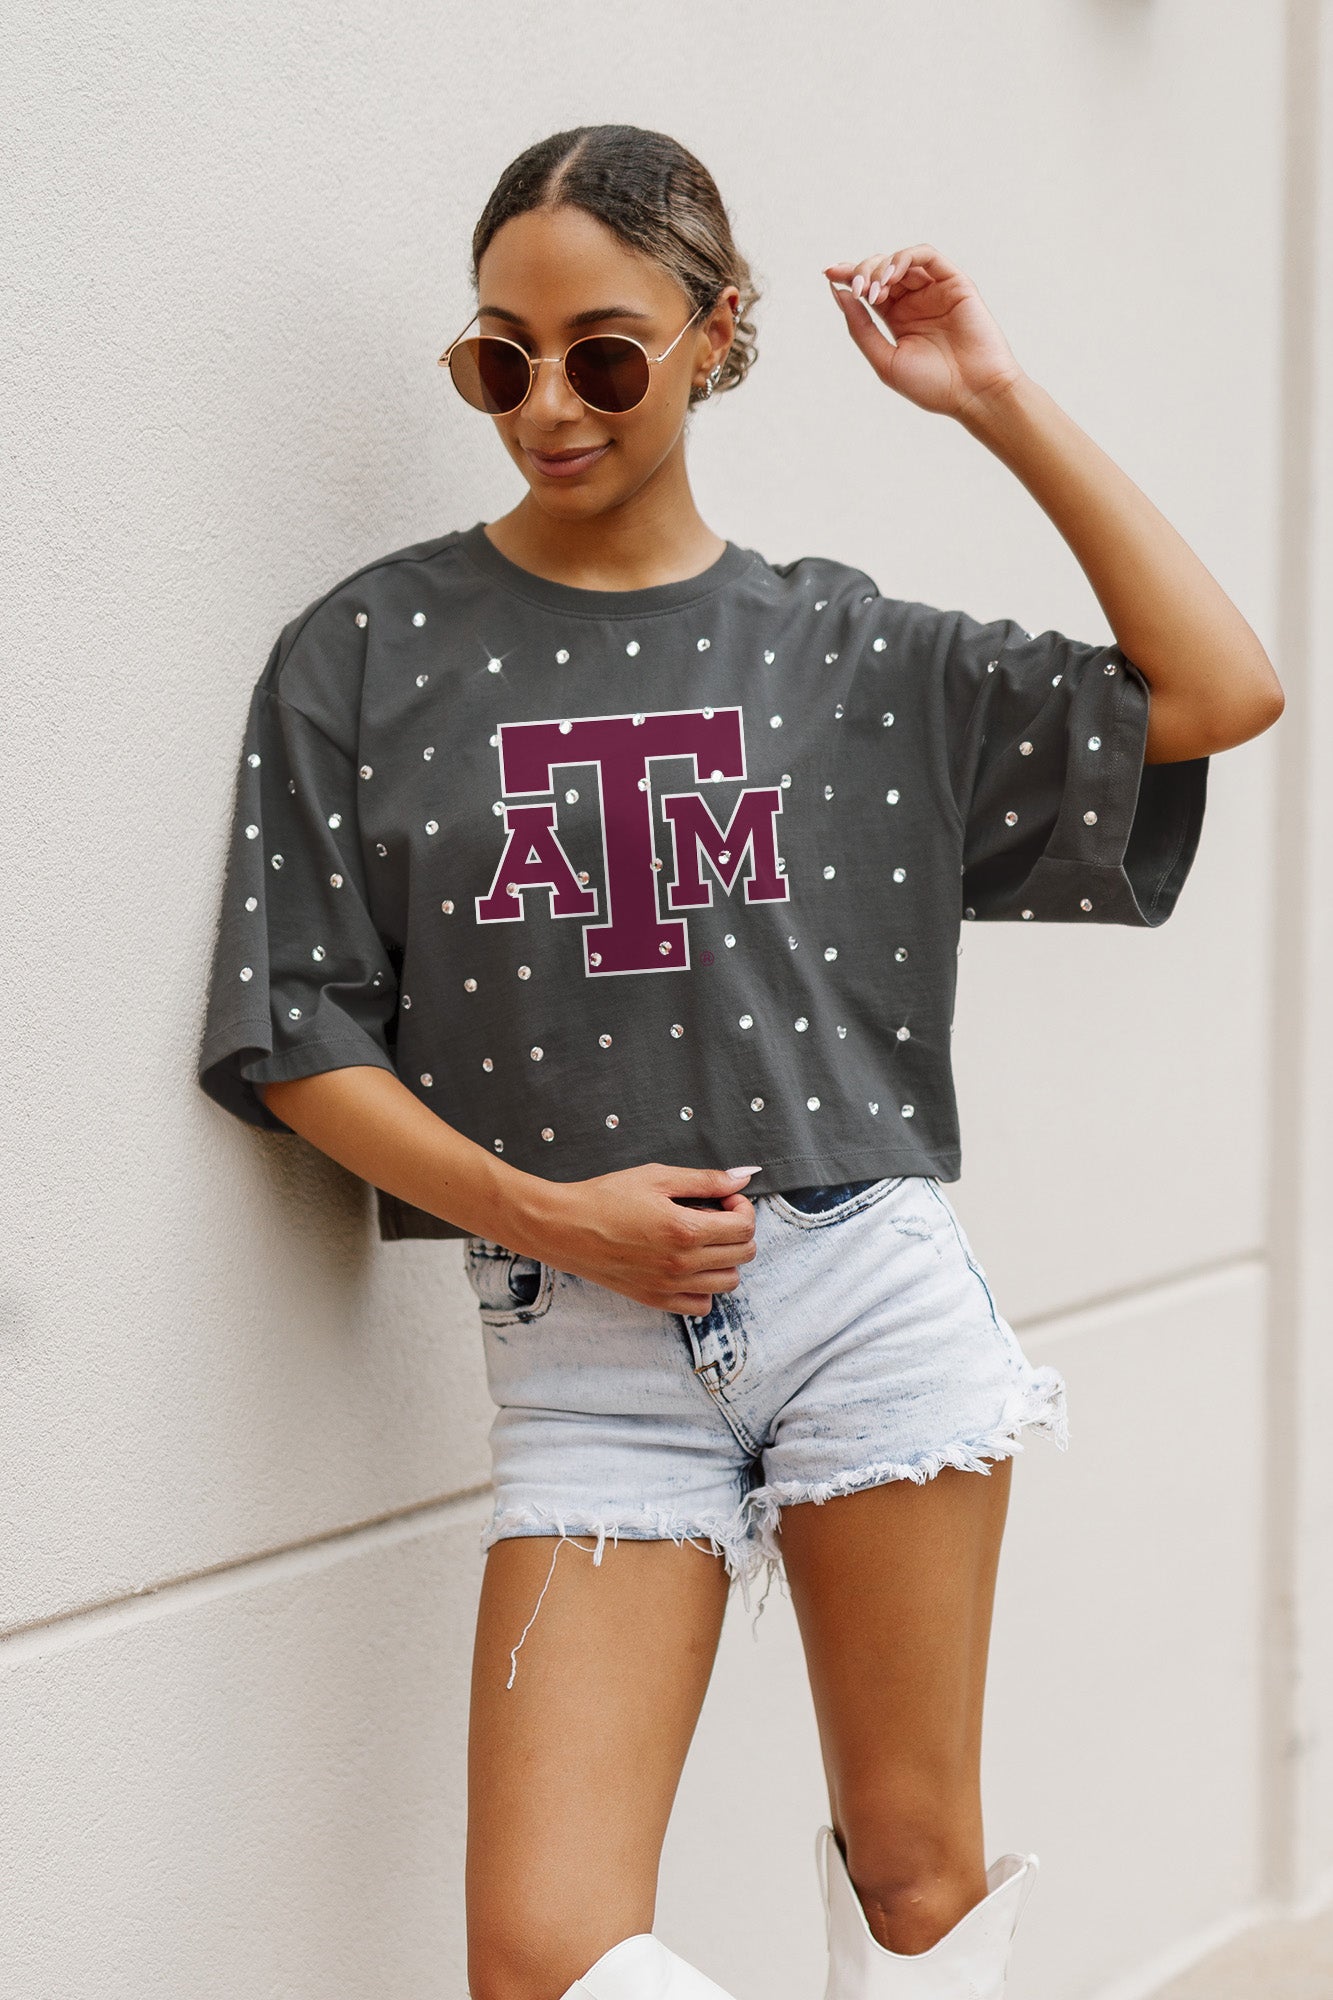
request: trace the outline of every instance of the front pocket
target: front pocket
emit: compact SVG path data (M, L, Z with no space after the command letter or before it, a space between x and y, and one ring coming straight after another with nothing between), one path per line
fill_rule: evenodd
M464 1247L465 1272L477 1299L481 1318L486 1324L494 1326L531 1321L549 1310L554 1288L554 1267L480 1238L467 1238Z
M804 1228L829 1226L861 1212L902 1185L905 1175L865 1181L800 1188L770 1194L769 1198L777 1210L788 1220Z

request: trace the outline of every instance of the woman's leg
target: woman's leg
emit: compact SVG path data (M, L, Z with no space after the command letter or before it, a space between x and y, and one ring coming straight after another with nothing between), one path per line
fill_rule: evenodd
M988 1473L947 1468L923 1484L901 1480L823 1502L783 1508L779 1539L809 1668L830 1795L831 1819L874 1937L894 1952L913 1954L929 1949L986 1893L979 1769L984 1689L995 1580L1009 1493L1012 1460L993 1461Z
M561 1546L552 1571L555 1537L525 1536L498 1540L487 1553L473 1661L469 1738L467 1891L469 1987L473 2000L555 2000L613 1944L652 1927L661 1847L680 1774L712 1669L726 1605L728 1576L722 1559L687 1542L607 1541L600 1566L592 1563L592 1538ZM549 1574L551 1582L521 1649L511 1687L511 1656Z

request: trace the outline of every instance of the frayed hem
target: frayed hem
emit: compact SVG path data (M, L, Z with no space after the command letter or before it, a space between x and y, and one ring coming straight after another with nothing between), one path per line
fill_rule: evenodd
M1008 1399L995 1426L978 1438L959 1440L906 1461L882 1461L858 1468L826 1481L781 1481L754 1488L741 1505L749 1515L763 1558L770 1563L781 1562L778 1534L781 1509L786 1505L822 1502L902 1479L923 1485L947 1467L989 1475L990 1464L1024 1451L1020 1432L1032 1428L1049 1436L1058 1449L1066 1450L1069 1442L1065 1384L1057 1370L1048 1366L1033 1369L1023 1387Z
M534 1503L494 1517L483 1530L479 1542L483 1553L501 1539L555 1534L557 1538L547 1576L532 1613L511 1653L511 1672L506 1687L514 1687L518 1651L531 1628L552 1579L561 1547L567 1543L592 1556L595 1567L601 1564L607 1542L669 1540L681 1547L686 1542L725 1561L730 1588L739 1585L745 1610L750 1611L750 1586L761 1569L769 1572L759 1607L761 1613L774 1572L780 1565L780 1557L760 1546L743 1503L730 1523L706 1527L691 1526L667 1509L644 1509L620 1517L615 1522L572 1527L558 1511Z

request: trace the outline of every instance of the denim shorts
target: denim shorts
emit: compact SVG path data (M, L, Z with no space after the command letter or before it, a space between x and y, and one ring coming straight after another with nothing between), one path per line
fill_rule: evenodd
M739 1284L698 1317L662 1311L480 1237L464 1240L465 1268L480 1310L489 1392L497 1409L490 1432L495 1504L480 1546L513 1536L590 1537L599 1563L606 1539L692 1541L721 1556L745 1595L757 1569L779 1570L778 1510L896 1480L925 1481L947 1466L979 1471L1021 1449L1020 1430L1036 1425L1063 1449L1067 1442L1064 1381L1052 1366L1033 1367L995 1301L954 1210L933 1177L901 1176L755 1195L755 1258L739 1266Z

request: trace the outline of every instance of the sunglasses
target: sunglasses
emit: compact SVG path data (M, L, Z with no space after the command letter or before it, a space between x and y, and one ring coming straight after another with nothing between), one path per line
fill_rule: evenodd
M489 415L511 414L527 400L543 361L558 362L570 389L588 408L603 414L623 414L639 406L649 391L652 368L666 359L705 309L702 305L663 353L652 357L638 340L625 335L591 335L574 340L559 357L533 357L515 340L485 333L453 341L436 365L447 366L456 389L469 405Z

